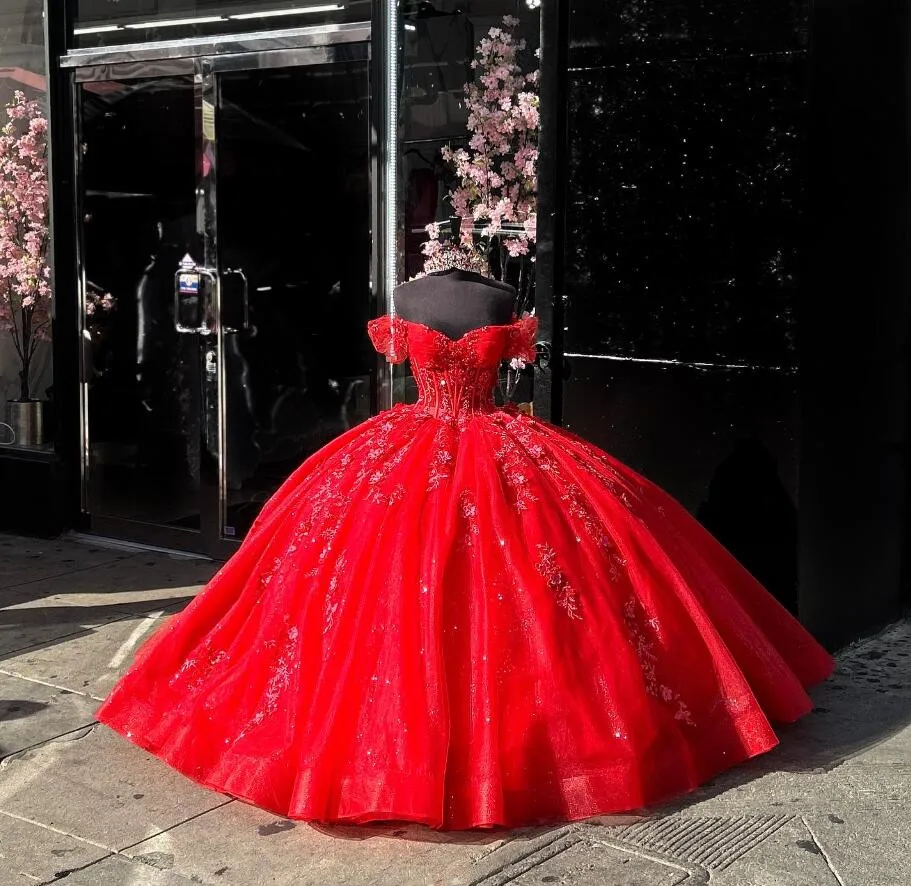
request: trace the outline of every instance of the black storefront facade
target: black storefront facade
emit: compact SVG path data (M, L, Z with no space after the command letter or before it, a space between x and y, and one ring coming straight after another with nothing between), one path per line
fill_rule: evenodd
M909 407L907 247L907 15L842 3L649 4L572 2L302 3L71 0L50 4L43 22L36 4L21 0L21 38L44 63L23 86L46 97L51 125L54 319L48 371L52 437L44 448L0 446L4 529L49 535L75 531L219 557L229 556L267 496L309 452L382 407L411 394L407 376L378 362L364 334L365 321L389 309L391 287L419 269L423 225L444 215L439 148L465 138L465 117L459 98L475 43L505 15L515 15L532 48L540 41L541 142L536 292L542 354L533 378L533 409L603 446L671 491L824 640L834 647L883 623L907 606ZM0 71L26 71L0 44ZM89 312L85 305L110 293L116 308Z

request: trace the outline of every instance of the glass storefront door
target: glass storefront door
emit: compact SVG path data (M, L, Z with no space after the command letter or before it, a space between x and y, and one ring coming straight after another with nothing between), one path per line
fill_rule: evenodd
M310 453L371 414L377 364L364 330L371 313L371 190L368 51L364 43L91 67L76 71L80 163L77 187L82 225L80 260L84 304L83 417L84 505L93 531L162 546L224 554L245 534L265 500Z

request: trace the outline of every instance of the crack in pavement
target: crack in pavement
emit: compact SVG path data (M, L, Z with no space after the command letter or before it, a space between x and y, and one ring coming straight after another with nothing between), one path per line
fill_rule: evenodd
M0 756L0 770L6 769L23 755L28 752L53 743L63 741L68 742L81 740L92 734L99 723L93 720L89 724L84 724L51 737L44 739L26 747L19 749L4 756ZM75 735L81 732L85 734ZM67 736L74 736L72 739Z
M107 855L100 858L77 867L57 871L52 879L43 881L36 886L51 886L64 880L72 874L82 872L95 865L116 856L116 853L111 852Z
M800 819L818 849L828 868L840 886L846 886L845 882L835 867L829 855L816 834L810 826L805 816L801 814Z

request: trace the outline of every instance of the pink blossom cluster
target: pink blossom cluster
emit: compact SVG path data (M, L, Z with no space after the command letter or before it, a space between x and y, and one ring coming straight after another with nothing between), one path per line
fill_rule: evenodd
M37 342L48 336L51 293L50 274L47 258L49 223L47 144L47 122L37 102L27 99L24 93L17 91L6 109L8 120L0 131L0 329L11 333L22 367L21 375L23 400L28 398L28 370Z
M113 310L115 306L115 300L111 293L103 293L94 291L89 289L86 294L86 300L85 307L86 315L92 316L97 312L103 312Z
M465 249L476 249L475 234L485 241L497 236L512 257L527 255L536 238L538 134L540 126L539 97L537 93L538 71L524 73L518 59L525 46L525 40L517 39L514 32L520 22L515 17L505 16L502 27L494 27L478 45L472 65L476 78L465 87L470 135L467 148L443 147L442 154L458 176L459 184L450 195L453 212L461 219L460 242Z

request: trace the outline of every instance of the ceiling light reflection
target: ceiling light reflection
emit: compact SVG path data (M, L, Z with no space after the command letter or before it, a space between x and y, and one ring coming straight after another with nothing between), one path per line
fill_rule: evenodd
M88 26L80 28L74 28L73 35L81 35L111 32L121 30L120 25L99 25L97 26Z
M222 22L227 20L222 16L215 15L211 16L204 16L192 18L152 21L141 22L125 24L124 28L139 30L174 27L189 26L199 24Z
M281 9L277 9L246 13L232 14L228 18L235 20L255 19L306 14L343 10L344 6L339 4L324 4L320 5Z

